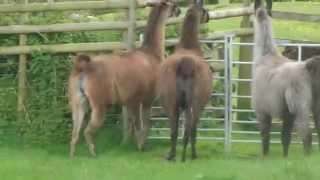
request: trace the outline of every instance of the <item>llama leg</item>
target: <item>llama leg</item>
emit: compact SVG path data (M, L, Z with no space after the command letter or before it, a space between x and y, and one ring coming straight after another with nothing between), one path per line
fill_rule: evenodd
M140 115L140 107L139 109L140 105L138 104L132 104L128 105L128 113L130 120L132 120L133 127L136 141L138 149L140 150L139 148L139 144L141 137L141 130L140 117L139 119Z
M191 109L192 108L186 108L185 113L185 127L183 141L182 159L182 162L184 162L186 158L186 152L187 144L188 144L191 133L192 114Z
M309 127L309 118L308 111L306 112L302 112L302 113L297 115L296 118L295 122L297 123L297 128L298 132L302 138L303 143L304 153L306 155L310 154L311 149L312 145L312 136L311 131Z
M91 118L84 132L85 139L88 145L89 149L90 152L92 156L96 156L95 150L95 146L93 140L93 136L98 129L103 125L104 111L104 107L100 107L98 106L96 107L92 107Z
M151 104L143 104L142 107L142 129L141 140L139 144L139 148L140 150L144 150L145 149L145 145L147 141L149 133L150 127L150 120L151 108Z
M319 149L320 151L320 115L319 115L316 113L314 113L315 128L317 133L318 139L318 143Z
M287 116L283 118L282 136L283 153L283 156L285 157L289 156L288 155L289 146L291 141L291 134L293 127L293 118L288 115Z
M167 160L174 160L176 155L176 147L178 132L179 116L180 112L179 112L178 108L174 107L170 109L169 117L171 132L171 148L169 153L167 157Z
M196 145L197 129L197 124L199 120L200 116L200 112L197 106L199 105L195 105L193 109L192 108L193 118L192 122L191 137L191 147L192 153L191 157L192 159L196 159L197 158Z
M257 114L257 118L260 125L260 133L262 140L262 152L263 156L267 156L269 152L270 135L271 125L271 117L268 116L263 114Z
M80 104L78 104L72 107L72 111L73 125L72 136L70 144L70 157L74 157L75 152L77 143L78 143L79 139L79 133L81 129L85 113L85 102L83 101L84 102L80 102Z
M134 136L134 132L133 121L131 117L128 113L127 108L126 106L123 106L122 111L126 111L127 112L122 112L123 115L127 116L126 119L127 117L127 122L125 122L124 123L125 119L123 119L123 124L122 129L123 127L122 131L126 133L123 133L122 142L122 144L126 144L130 142L128 141L132 139L130 138ZM124 118L126 117L122 117Z
M196 145L197 128L197 124L195 123L193 123L191 131L191 147L192 153L191 157L192 159L196 159L197 158Z

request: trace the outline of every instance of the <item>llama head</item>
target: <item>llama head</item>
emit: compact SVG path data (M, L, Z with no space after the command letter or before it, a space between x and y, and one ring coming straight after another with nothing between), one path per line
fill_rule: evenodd
M190 14L200 17L200 23L207 23L209 20L209 13L203 6L203 0L194 0L192 1L191 1L190 5L191 5L189 9L188 10L187 14L191 15Z
M258 15L258 11L264 11L268 12L265 14L268 14L271 18L272 14L272 0L266 0L266 3L267 9L264 8L262 0L255 0L254 6L255 14Z
M310 73L311 77L318 79L320 78L320 56L315 56L311 58L306 60L306 68L309 73Z
M168 16L171 17L176 17L180 15L181 11L179 7L178 8L176 0L146 0L145 3L146 6L159 6L163 8L167 8L169 9L169 13Z
M177 4L178 3L174 0L164 0L168 5L170 9L169 10L169 17L178 17L181 13L181 11Z
M282 55L290 59L297 59L298 53L298 48L296 47L288 46L287 45L282 53Z

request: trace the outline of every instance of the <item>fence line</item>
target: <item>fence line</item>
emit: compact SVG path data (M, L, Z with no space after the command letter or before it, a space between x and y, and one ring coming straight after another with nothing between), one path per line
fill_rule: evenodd
M6 55L25 54L29 54L33 52L57 53L79 52L94 51L114 50L123 49L124 49L128 46L124 43L120 42L96 42L94 43L73 43L65 44L43 45L32 45L28 46L24 45L8 47L0 47L0 55Z
M25 54L29 54L35 52L57 53L78 52L93 51L116 50L121 49L125 49L127 46L125 42L93 42L91 43L71 43L65 44L43 45L32 45L1 47L0 45L0 55L12 55L24 53ZM227 34L237 36L246 35L250 35L252 31L251 27L246 29L239 29L227 31L225 33L221 32L217 32L210 35L206 38L212 40L223 38ZM173 46L178 43L178 39L167 39L165 42L167 46ZM138 45L142 42L138 41L139 42L135 42L135 45Z

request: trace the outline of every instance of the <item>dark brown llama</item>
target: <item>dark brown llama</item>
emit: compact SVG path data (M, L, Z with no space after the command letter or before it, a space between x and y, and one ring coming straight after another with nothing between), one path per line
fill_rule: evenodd
M311 58L307 60L306 59L305 66L307 67L305 67L308 72L310 76L311 81L312 99L312 110L313 116L315 123L315 128L318 135L318 141L319 151L320 149L320 80L319 82L320 76L320 56L315 56Z
M168 160L174 160L176 155L176 146L178 131L178 122L181 111L185 111L185 128L183 140L183 144L182 161L185 161L186 149L190 137L192 153L192 159L197 158L195 143L196 145L197 124L200 118L201 112L208 101L211 93L212 83L212 74L210 70L209 65L205 63L198 38L198 34L200 23L204 23L208 22L209 18L208 12L204 9L202 0L197 0L189 8L184 19L180 41L176 47L174 52L161 66L159 86L160 97L167 116L169 117L171 129L171 149L167 157Z
M283 123L281 138L283 147L283 155L287 158L289 146L291 139L291 133L295 122L299 134L301 135L305 154L310 154L312 138L309 126L309 115L312 106L315 112L319 107L315 105L320 102L312 99L318 99L315 94L318 94L320 85L314 74L320 75L319 70L311 70L310 64L318 64L314 67L320 67L319 58L313 58L301 63L288 59L280 55L277 51L272 32L271 20L262 4L261 0L255 0L255 34L254 61L252 89L252 104L257 116L260 127L260 131L262 139L262 151L263 155L267 155L269 151L269 147L271 124L272 118L280 118ZM317 115L315 119L317 130L319 133L319 118ZM315 95L312 95L312 89L317 89L313 91Z
M302 47L301 49L302 57L301 55L301 60L306 60L314 56L319 56L320 54L320 47ZM293 60L297 60L299 55L299 52L298 47L288 46L287 45L282 53L282 55L288 58Z
M100 55L91 57L84 55L75 56L75 64L69 79L69 99L72 111L73 125L72 138L70 144L70 157L74 155L85 113L85 108L87 100L91 110L91 118L84 132L85 139L89 147L90 153L95 157L95 146L93 142L93 134L103 125L104 115L110 105L116 103L120 103L127 106L129 118L133 123L135 136L137 141L138 149L143 151L148 134L149 126L149 118L151 105L156 95L156 87L157 73L164 56L165 23L168 17L174 15L178 15L180 11L172 0L152 0L153 6L150 13L144 36L144 40L141 47L130 52L112 55Z

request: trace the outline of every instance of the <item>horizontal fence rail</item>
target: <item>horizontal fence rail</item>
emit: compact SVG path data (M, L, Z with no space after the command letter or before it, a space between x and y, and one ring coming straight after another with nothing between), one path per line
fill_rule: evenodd
M254 12L252 7L243 7L241 8L236 8L228 10L224 10L210 11L209 14L210 19L220 19L236 17L248 15L254 14L252 13Z
M124 30L128 28L130 22L122 21L124 22L98 22L76 23L66 23L46 25L18 25L0 26L0 34L13 34L40 33L61 32L82 31L105 30ZM248 15L252 8L239 8L239 9L212 12L209 17L212 19L218 19L234 17ZM177 24L183 22L183 14L179 17L175 18L170 18L167 23L167 25ZM136 21L136 28L142 28L146 26L146 21ZM246 34L250 33L249 30L243 29L242 31L241 29L234 33L242 34Z
M93 43L73 43L65 44L43 45L35 45L27 46L21 45L23 46L4 47L0 47L0 55L6 55L25 54L29 54L34 52L55 53L60 53L77 52L96 51L113 50L124 49L127 47L125 43L117 42L97 42Z
M88 31L109 30L124 30L128 28L129 26L129 22L123 21L119 21L121 22L97 22L75 23L63 23L59 24L41 25L16 25L4 26L0 26L0 34L18 34L37 33L44 33L61 32L65 32L84 31Z
M1 4L0 7L0 13L15 13L20 12L18 13L29 12L54 11L78 10L102 9L125 9L129 8L127 0L106 0L102 1L79 1L73 2L75 1L67 2L61 2L43 3L39 3L17 4L16 3L10 4ZM138 5L141 7L144 5L142 1L137 1Z

